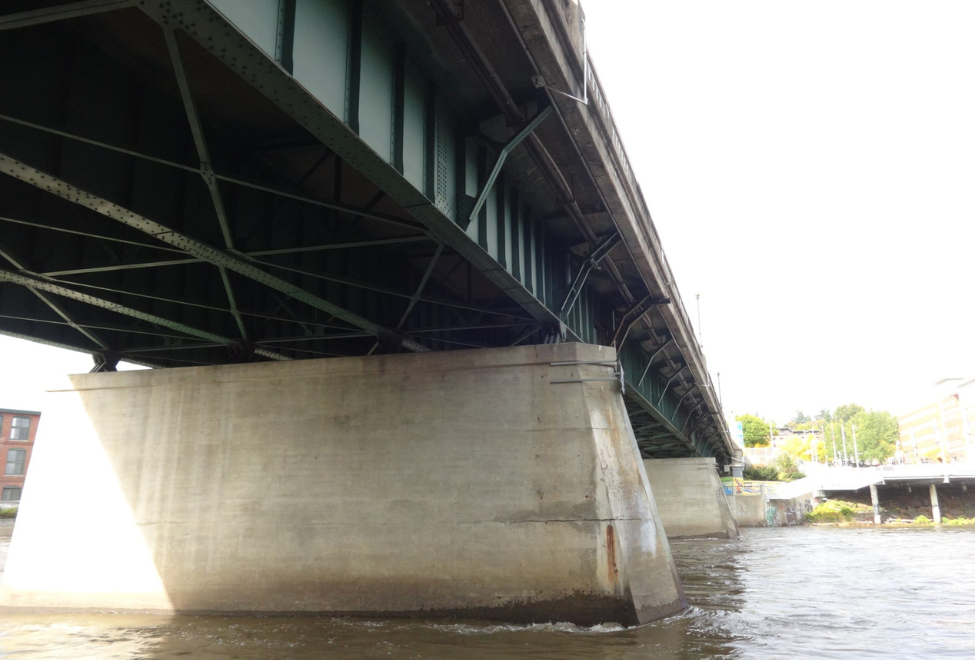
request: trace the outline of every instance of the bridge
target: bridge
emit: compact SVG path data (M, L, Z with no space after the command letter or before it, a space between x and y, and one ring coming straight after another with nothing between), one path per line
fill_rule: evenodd
M96 374L64 385L86 402L85 424L111 461L110 425L97 415L126 406L143 424L157 404L91 400L123 382L127 388L181 387L202 397L232 396L198 389L202 374L273 374L273 378L361 378L377 410L444 414L421 387L406 406L403 381L385 409L375 384L387 370L430 374L429 388L455 370L523 367L562 391L587 393L576 404L595 412L594 393L616 392L600 413L635 443L637 471L647 483L640 459L706 458L728 467L736 456L704 359L586 47L584 14L568 0L406 0L392 4L367 0L47 0L4 3L0 28L0 333L93 354ZM517 406L504 397L510 382L478 385L475 377L454 385L465 393L456 408ZM615 523L604 545L612 575L624 555L636 567ZM157 609L194 609L176 602L153 540L145 540L169 599ZM111 374L121 359L155 368L150 375ZM136 516L138 496L117 464L112 471ZM470 610L465 603L424 606L404 596L400 609ZM538 432L560 428L564 419L537 414ZM654 605L619 618L634 622L666 611ZM9 586L6 604L38 604ZM241 609L233 599L195 609ZM375 611L376 603L324 608ZM536 405L571 410L548 395ZM189 402L166 410L184 420ZM174 367L221 368L225 371L173 371ZM611 459L609 482L621 479ZM538 395L526 382L524 396Z
M841 496L846 493L869 489L874 510L874 523L881 524L880 497L885 491L891 493L919 488L928 490L932 509L932 519L940 525L941 517L937 486L960 487L962 492L967 492L969 486L975 486L975 466L967 463L896 464L867 467L829 467L816 463L808 463L803 467L810 475L793 482L780 486L770 499L787 500L804 496Z

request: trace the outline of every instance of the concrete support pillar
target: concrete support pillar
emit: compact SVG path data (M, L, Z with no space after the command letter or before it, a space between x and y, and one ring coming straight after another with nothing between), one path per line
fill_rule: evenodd
M614 350L580 343L514 348L74 375L49 396L0 590L0 607L185 612L304 612L465 617L520 621L618 622L630 626L682 611L686 603L616 380L607 380ZM96 508L96 520L69 505L80 497Z
M871 483L870 488L871 499L873 507L874 524L881 524L881 518L877 486Z
M644 459L644 464L662 522L669 538L711 537L724 538L736 538L739 534L738 527L717 472L715 458L681 458L677 459Z
M933 514L933 519L936 525L941 525L941 515L936 484L932 484L929 486L930 496Z

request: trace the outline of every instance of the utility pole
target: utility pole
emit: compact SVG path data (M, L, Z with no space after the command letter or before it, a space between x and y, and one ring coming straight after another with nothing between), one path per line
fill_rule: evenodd
M853 438L855 457L855 464L858 469L859 467L859 463L857 443L855 428L855 424L852 425Z
M719 400L719 405L723 406L721 386L721 383L720 372L717 372L717 380Z
M845 432L845 427L841 419L841 431L842 441L844 452L844 465L848 465L848 456L846 443Z
M832 420L830 423L832 441L834 452L833 458L834 460L834 467L838 457L837 451L837 447L835 441L835 428L833 425Z

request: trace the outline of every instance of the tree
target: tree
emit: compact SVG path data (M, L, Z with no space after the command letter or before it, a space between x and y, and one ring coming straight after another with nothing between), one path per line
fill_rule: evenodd
M834 414L834 418L842 422L848 422L855 418L859 414L865 412L865 409L861 406L852 403L850 404L842 405L837 408Z
M799 425L811 421L809 417L805 415L802 411L797 411L795 418L792 420L794 424Z
M816 420L822 420L826 422L832 421L832 417L831 412L823 408L816 416Z
M753 415L745 414L736 416L736 420L742 423L743 434L745 447L768 446L770 443L770 438L769 423L760 417Z
M875 459L882 462L895 453L897 440L899 436L899 425L896 418L888 412L882 411L863 411L855 417L858 452L861 459L871 461Z
M875 460L883 462L895 453L899 432L899 426L895 417L888 412L882 411L867 411L861 406L851 403L837 408L830 423L824 426L823 431L827 454L834 460L841 460L843 456L843 445L842 440L844 433L846 438L846 455L852 463L857 454L862 462ZM835 456L833 450L833 438L837 447ZM854 443L854 426L856 430L856 447Z

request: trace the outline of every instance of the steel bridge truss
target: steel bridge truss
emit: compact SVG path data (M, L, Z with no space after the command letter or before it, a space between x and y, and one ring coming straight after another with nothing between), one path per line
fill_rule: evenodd
M450 2L405 0L386 18L369 2L350 0L272 0L242 4L226 0L86 1L32 8L11 2L0 20L0 332L93 354L97 369L113 369L119 359L159 367L500 346L568 340L616 345L626 377L627 403L640 448L646 456L729 455L720 424L661 310L674 301L639 278L622 234L569 140L552 95L514 81L512 73L525 67L500 45L482 42L467 26L484 7L468 7L462 19ZM426 49L458 55L454 63L432 63Z

